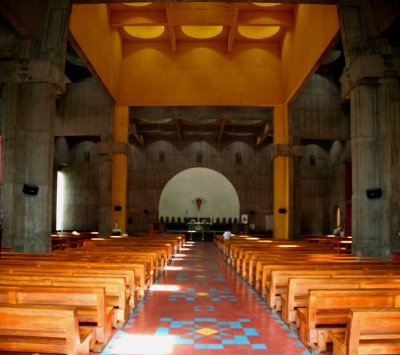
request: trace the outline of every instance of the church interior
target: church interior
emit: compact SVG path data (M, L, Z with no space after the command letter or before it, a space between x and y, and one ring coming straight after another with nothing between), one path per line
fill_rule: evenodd
M373 346L400 354L398 264L400 257L400 6L397 0L286 0L279 2L194 1L42 0L0 0L0 318L7 319L0 327L0 354L13 352L84 354L253 354L355 354L353 345L369 347L363 339L348 343L347 332L360 316L365 322L393 329L393 339L372 337ZM317 308L343 302L335 330L312 316L311 298ZM36 324L58 326L50 315L59 312L61 330L68 318L81 340L70 340L72 331L57 330L57 342L49 329L28 338ZM374 303L375 313L357 311ZM26 320L26 330L17 328ZM373 334L377 329L362 330Z

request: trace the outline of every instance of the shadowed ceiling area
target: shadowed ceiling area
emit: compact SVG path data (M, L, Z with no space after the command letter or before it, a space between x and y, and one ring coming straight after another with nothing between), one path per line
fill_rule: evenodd
M255 147L271 142L272 134L272 108L248 107L221 107L131 107L130 112L130 136L132 142L141 146L158 139L165 139L172 140L178 147L195 140L204 140L216 145L242 140Z

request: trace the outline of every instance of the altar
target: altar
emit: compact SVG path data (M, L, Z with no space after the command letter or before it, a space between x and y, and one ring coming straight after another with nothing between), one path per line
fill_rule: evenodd
M210 223L206 221L200 222L196 222L190 221L188 224L188 231L196 232L209 231L211 230L211 225Z

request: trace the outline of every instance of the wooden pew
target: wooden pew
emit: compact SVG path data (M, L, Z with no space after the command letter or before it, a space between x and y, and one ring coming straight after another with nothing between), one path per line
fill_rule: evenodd
M0 305L0 351L15 352L55 353L73 355L89 355L89 344L93 335L91 329L79 327L76 307L49 305Z
M89 349L100 353L111 337L113 318L113 307L107 307L105 292L104 288L94 287L66 287L44 286L8 286L0 285L0 304L34 304L74 306L77 311L79 325L83 327L90 327L93 331L93 340Z
M286 253L278 252L271 253L259 252L252 251L250 252L245 252L240 266L239 264L237 272L250 284L253 284L253 280L255 280L256 268L255 266L258 261L268 261L272 258L279 261L282 257L282 253L286 260ZM296 251L290 254L291 257L294 256L298 258L306 257L313 260L324 260L329 258L333 259L342 260L350 260L356 257L349 255L344 255L332 254L332 251L329 249L316 251L312 249L309 250L305 249L300 251Z
M138 285L140 297L144 297L147 289L150 284L150 274L149 265L146 261L138 262L118 262L118 260L104 262L100 260L98 261L93 260L89 261L81 261L73 259L74 260L63 260L62 264L66 268L72 267L75 268L80 268L81 270L96 269L100 270L119 269L125 269L134 270L136 278L137 276L139 281ZM60 266L60 260L50 257L44 260L35 260L35 258L29 259L29 255L27 258L18 260L16 259L0 259L0 270L2 266L15 265L35 266L45 268L53 266L57 267Z
M67 267L63 265L55 265L44 268L34 266L20 265L16 265L0 265L0 274L25 275L33 275L44 276L48 275L61 276L68 276L91 277L102 278L100 277L111 278L123 278L128 289L129 299L129 303L131 310L134 309L138 296L138 289L136 286L136 279L134 270L113 268L107 269L98 269L94 268L90 269L84 269L77 267ZM107 292L108 299L112 297L110 292ZM113 292L114 296L118 295L119 291L117 292ZM111 290L107 288L107 291Z
M400 354L400 308L356 308L349 311L348 318L347 327L346 331L331 331L329 334L330 339L333 343L333 355L347 355L370 354Z
M257 289L262 297L266 297L271 280L271 274L272 270L315 270L330 269L334 270L338 269L353 270L359 270L360 274L365 274L367 270L370 273L380 273L384 270L388 270L385 274L387 275L389 271L392 271L397 274L400 269L400 265L391 263L366 261L333 261L329 260L325 262L315 262L305 261L301 262L296 260L292 262L286 262L264 265L260 289ZM356 271L352 271L352 273L356 273Z
M265 295L266 302L272 310L279 311L281 310L281 295L287 294L288 290L289 279L292 277L309 277L316 278L321 277L325 278L330 277L367 277L367 276L381 279L394 276L400 276L400 267L396 266L392 267L384 266L376 266L372 268L365 268L364 263L358 266L353 264L340 264L335 265L332 267L322 268L311 264L307 267L296 269L284 268L271 270L270 279L266 286Z
M297 312L299 323L299 339L314 352L326 351L326 343L329 341L328 334L330 330L341 329L345 328L347 321L347 313L352 308L365 307L396 308L400 307L400 289L343 289L339 290L310 290L307 302L307 307L303 308L298 308Z
M282 301L282 308L281 317L283 321L290 325L294 326L296 323L296 309L298 308L307 306L307 300L308 292L312 289L348 289L352 288L357 289L380 288L400 288L400 275L396 277L392 276L379 275L345 275L325 275L323 278L321 273L320 275L314 275L314 278L306 277L291 277L288 282L287 293L281 295Z
M62 276L56 275L31 275L27 274L21 275L0 274L0 285L31 286L46 286L69 287L102 287L105 289L107 306L112 306L114 310L114 321L113 326L120 328L126 323L129 317L130 310L129 307L129 296L126 291L125 280L117 277L109 278L99 276L95 277Z
M114 262L115 264L128 263L134 261L147 263L151 278L150 283L154 280L154 275L158 274L159 265L158 254L151 252L140 252L123 250L118 250L116 251L109 248L101 248L101 250L95 248L91 249L87 248L77 248L75 249L66 249L50 254L7 253L1 256L3 260L9 260L12 262L16 262L19 260L26 260L28 259L38 261L57 260L74 261L106 263Z

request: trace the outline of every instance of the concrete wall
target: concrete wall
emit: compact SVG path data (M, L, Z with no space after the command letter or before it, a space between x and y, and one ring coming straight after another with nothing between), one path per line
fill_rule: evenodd
M147 229L148 223L158 218L158 209L161 192L168 181L175 175L183 170L194 167L205 167L215 170L223 175L232 183L238 194L240 203L240 213L255 211L250 217L249 223L256 223L256 229L265 229L265 215L272 213L273 188L272 175L271 146L269 145L259 150L255 151L245 143L236 142L219 149L205 142L199 142L188 144L182 149L178 149L172 144L165 141L160 141L150 145L144 150L132 145L130 147L128 182L128 198L127 203L128 223L127 227L128 233L137 229ZM236 163L236 154L241 154L241 164ZM202 152L202 162L198 164L198 154ZM149 213L146 217L143 211L149 209ZM160 154L164 157L164 162L160 158Z
M305 146L305 153L301 162L301 170L297 175L301 180L300 196L301 212L301 234L330 234L335 227L336 219L335 211L338 206L341 211L341 222L345 225L345 162L350 159L350 147L348 143L350 132L349 114L344 112L340 92L340 87L331 74L329 67L314 74L301 93L292 104L292 124L295 141L300 142Z
M53 210L56 211L56 193L57 189L56 178L56 171L60 170L64 176L66 192L63 205L64 211L63 230L97 230L99 225L99 192L100 180L105 178L100 172L100 158L96 147L97 143L110 141L112 136L112 121L114 105L101 87L92 77L80 82L68 84L66 94L59 100L57 108L57 118L55 124L55 161ZM55 214L53 212L53 230L56 226Z

